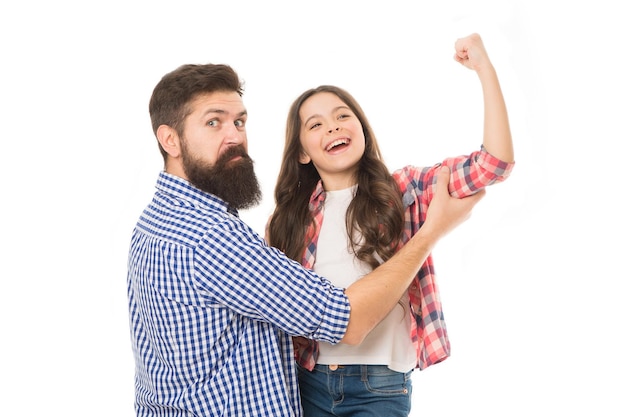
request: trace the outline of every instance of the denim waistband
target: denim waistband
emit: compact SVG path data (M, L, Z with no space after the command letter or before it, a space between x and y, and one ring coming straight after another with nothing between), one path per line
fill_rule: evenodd
M393 374L397 372L389 369L387 365L328 365L316 364L314 368L315 371L322 372L328 374L358 375L378 375Z

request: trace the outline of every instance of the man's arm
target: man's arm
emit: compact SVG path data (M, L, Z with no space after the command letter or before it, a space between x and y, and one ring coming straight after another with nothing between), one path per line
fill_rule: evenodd
M373 328L385 318L405 292L420 268L439 240L467 219L476 203L484 196L484 190L472 196L461 199L452 198L448 192L450 172L446 166L440 169L434 197L428 209L426 221L408 243L389 260L347 288L345 292L350 302L351 312L348 327L341 342L354 345L360 344Z

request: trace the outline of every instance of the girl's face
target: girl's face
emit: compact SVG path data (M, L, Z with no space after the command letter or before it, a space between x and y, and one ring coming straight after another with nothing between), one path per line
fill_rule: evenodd
M312 162L320 175L326 190L337 190L347 188L355 184L358 164L364 153L365 147L365 139L362 126L358 118L348 106L333 93L323 92L309 97L302 105L299 113L302 125L300 133L300 141L303 151L300 157L300 162L304 164Z

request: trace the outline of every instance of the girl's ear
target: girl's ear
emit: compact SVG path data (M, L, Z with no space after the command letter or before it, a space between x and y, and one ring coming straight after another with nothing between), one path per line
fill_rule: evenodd
M300 155L300 159L297 160L303 165L305 165L311 162L311 157L305 153L303 151Z
M299 162L304 165L305 165L311 162L311 158L303 151L300 153Z
M160 125L157 131L157 138L162 147L171 157L175 158L180 156L180 140L177 133L174 129L169 126L165 125Z

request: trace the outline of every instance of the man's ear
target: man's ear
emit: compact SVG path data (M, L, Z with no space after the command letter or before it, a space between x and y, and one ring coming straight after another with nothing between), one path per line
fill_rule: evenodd
M311 160L310 156L303 151L300 153L299 162L304 165L305 165L311 162Z
M157 130L157 139L163 149L167 152L170 157L176 158L181 155L180 146L180 139L175 129L167 125L160 125Z

